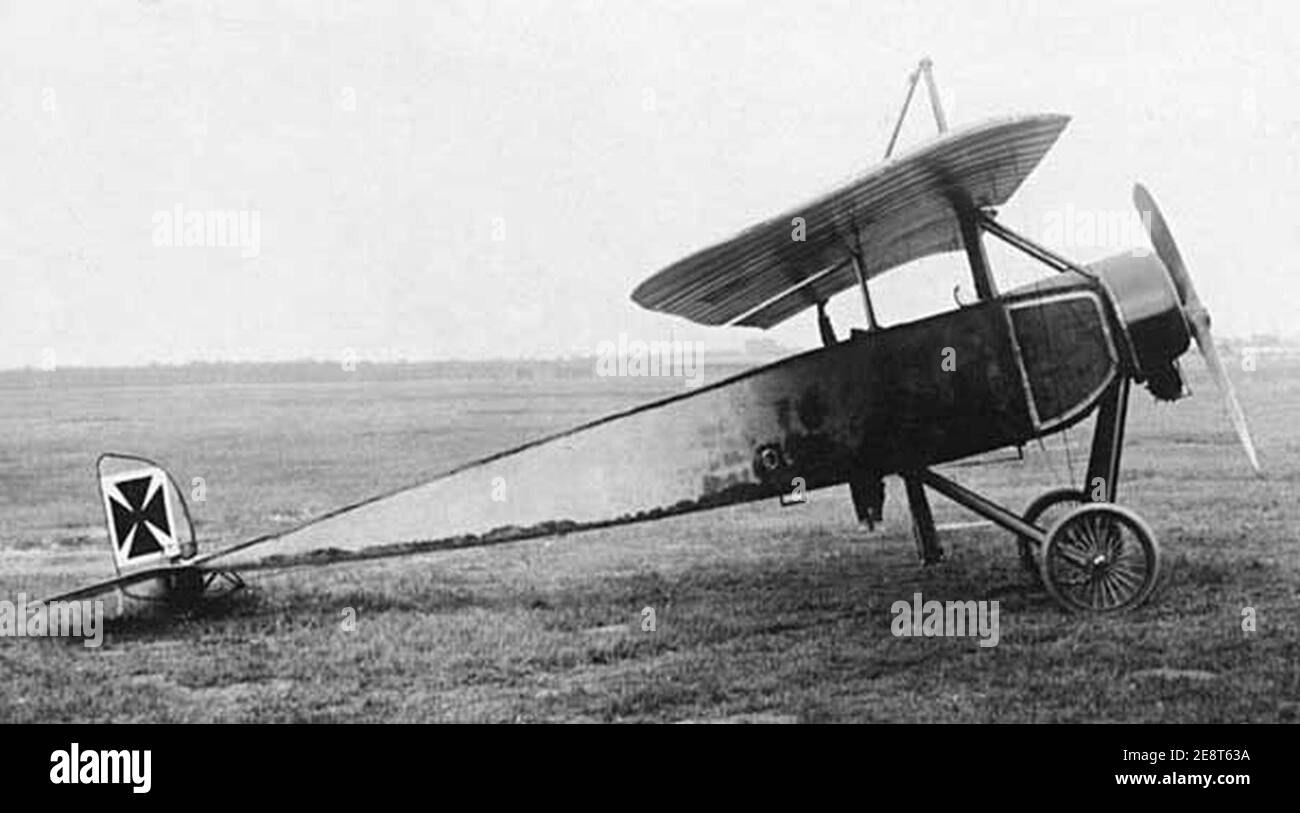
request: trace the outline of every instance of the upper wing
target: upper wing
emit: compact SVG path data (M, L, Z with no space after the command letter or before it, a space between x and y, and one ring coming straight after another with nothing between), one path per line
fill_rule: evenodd
M756 225L729 240L689 256L646 279L632 294L633 301L649 309L677 315L705 325L733 324L768 328L856 283L847 248L857 237L862 249L865 274L869 279L897 266L931 254L962 248L953 202L983 207L1003 205L1047 152L1070 119L1064 115L1046 114L996 120L950 133L883 164L814 201ZM795 239L795 218L802 218L805 230L802 242Z

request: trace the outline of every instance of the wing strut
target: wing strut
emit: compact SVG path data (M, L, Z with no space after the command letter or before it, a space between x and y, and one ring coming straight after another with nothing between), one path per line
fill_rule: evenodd
M829 347L838 343L833 326L825 309L827 301L823 299L818 302L816 307L819 331L822 340L823 346Z
M978 298L982 300L990 299L996 296L996 287L990 271L982 241L980 213L971 202L963 199L954 199L952 203L959 221L963 243L966 249L974 283ZM948 126L933 73L933 64L929 57L921 58L917 67L909 77L907 94L885 154L886 160L892 152L920 77L925 76L927 92L939 134L947 133ZM865 279L859 267L855 264L865 295L866 287ZM870 304L868 297L868 311Z
M885 160L891 156L905 119L919 79L923 73L926 80L927 91L939 134L947 133L948 128L946 119L933 75L932 62L929 57L923 57L916 68L909 76L907 93L891 136L884 154Z
M948 127L935 81L933 76L931 60L927 57L921 60L918 70L924 72L927 83L927 89L937 127L941 134L947 132Z
M892 153L906 117L920 77L924 74L928 95L939 134L945 134L948 129L946 120L933 75L931 59L926 57L919 61L918 66L909 76L906 96L883 157L887 160ZM979 226L972 212L967 214L958 209L962 224L963 238L968 250L977 290L981 299L990 298L995 295L979 235ZM868 332L880 329L872 303L866 273L862 260L863 255L859 239L860 233L855 224L853 244L849 248L852 264L863 298ZM824 313L823 305L819 305L819 325L825 344Z
M861 242L861 231L856 216L851 216L851 225L848 234L841 234L841 240L848 255L863 298L864 311L867 323L866 332L872 332L879 329L879 325L873 306L869 289ZM819 315L819 328L821 324Z
M979 211L970 200L958 199L953 202L977 295L980 300L988 300L997 296L997 289L989 265L982 238L982 219Z
M891 155L899 135L914 93L920 73L920 67L909 75L907 93L888 144L884 154L884 159L887 160Z
M861 260L861 253L860 244L851 250L853 267L862 292L868 332L878 330L878 324L871 299L867 280Z
M963 241L978 298L982 300L993 299L997 294L997 289L990 270L982 240L980 213L970 200L954 198L952 202L959 222ZM920 61L916 71L910 76L909 101L919 76L924 75L932 111L939 134L946 133L948 128L946 118L933 74L932 61L927 56ZM895 131L895 137L908 108L906 102ZM891 150L894 143L891 138Z

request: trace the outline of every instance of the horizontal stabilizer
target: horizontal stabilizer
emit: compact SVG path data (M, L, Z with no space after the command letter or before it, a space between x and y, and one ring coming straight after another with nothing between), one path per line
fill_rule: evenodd
M194 571L194 567L187 565L176 565L159 567L137 571L80 587L74 590L41 599L40 603L47 603L55 601L74 601L88 599L149 581L174 577Z

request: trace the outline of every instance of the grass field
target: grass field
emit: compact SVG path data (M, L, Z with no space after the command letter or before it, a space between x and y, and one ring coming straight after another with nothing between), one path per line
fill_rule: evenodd
M257 575L239 596L188 618L114 620L97 650L75 641L0 638L0 721L1136 721L1177 722L1296 721L1300 704L1300 366L1262 360L1253 372L1233 371L1269 477L1252 477L1198 359L1187 360L1194 397L1166 406L1135 389L1119 500L1141 513L1158 533L1165 557L1162 583L1148 605L1120 617L1089 618L1065 615L1019 569L1010 535L989 527L946 532L947 561L924 569L916 561L900 482L890 479L885 525L871 534L857 526L845 488L819 490L800 508L758 503L633 526L418 557ZM334 505L405 484L459 462L681 387L675 380L581 379L487 380L341 380L287 383L61 383L36 377L0 384L0 599L41 595L106 575L110 568L92 474L100 450L134 451L160 459L184 485L201 476L207 499L193 505L203 544L218 545L297 522ZM946 468L959 481L1014 506L1082 474L1090 422L1068 434L1026 449L1026 461ZM942 600L999 599L1001 642L981 649L974 638L897 638L890 634L890 605L917 592ZM936 496L939 523L974 519ZM1257 631L1242 631L1242 608L1254 608ZM654 608L655 630L642 630L643 609Z

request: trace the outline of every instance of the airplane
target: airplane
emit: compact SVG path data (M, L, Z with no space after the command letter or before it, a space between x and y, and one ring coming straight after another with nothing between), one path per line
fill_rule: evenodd
M77 600L115 591L126 598L176 607L242 587L245 573L485 545L647 521L761 499L799 502L810 491L847 483L858 518L869 524L880 519L885 475L901 476L920 560L929 565L943 558L927 491L938 493L1013 534L1021 562L1065 611L1099 613L1124 611L1144 603L1158 582L1161 556L1155 533L1138 514L1116 502L1130 391L1135 382L1164 402L1187 395L1178 362L1194 340L1226 402L1228 414L1255 473L1261 470L1245 418L1214 344L1209 318L1160 208L1145 187L1136 184L1132 198L1154 246L1080 265L1016 232L995 217L1058 139L1070 119L1059 114L1012 115L949 131L927 59L914 71L884 162L827 193L687 257L648 277L631 295L640 306L704 325L769 328L813 310L823 346L689 391L626 410L462 465L420 483L340 507L290 529L201 552L181 490L164 467L143 457L109 453L96 462L116 575L47 600ZM1021 512L1007 508L935 471L934 467L1062 432L1096 413L1085 481L1077 487L1048 489ZM977 298L948 311L887 328L877 323L869 282L925 256L964 252ZM986 235L1003 242L1057 273L1011 290L999 291L984 247ZM920 76L925 76L939 136L895 157L893 148ZM825 311L830 298L852 288L862 295L866 325L838 338Z

